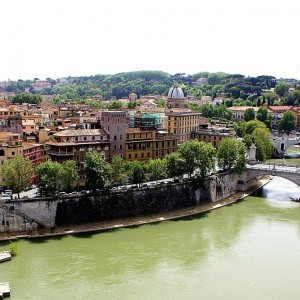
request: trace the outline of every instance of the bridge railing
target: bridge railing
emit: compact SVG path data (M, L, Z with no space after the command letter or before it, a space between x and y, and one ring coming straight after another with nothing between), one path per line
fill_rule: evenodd
M300 174L300 166L298 165L292 166L288 166L280 164L259 164L255 165L247 165L247 169L250 170L273 171L271 172L282 172L289 173Z

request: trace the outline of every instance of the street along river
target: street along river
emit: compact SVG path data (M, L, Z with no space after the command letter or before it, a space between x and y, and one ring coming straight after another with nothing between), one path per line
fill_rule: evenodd
M0 264L0 282L9 282L12 290L10 300L39 299L196 299L298 299L300 291L299 281L300 275L300 204L289 200L300 197L300 188L281 178L276 177L255 194L237 203L189 218L156 224L99 233L79 234L44 239L18 240L19 254L11 261ZM9 249L7 242L1 242L0 251Z

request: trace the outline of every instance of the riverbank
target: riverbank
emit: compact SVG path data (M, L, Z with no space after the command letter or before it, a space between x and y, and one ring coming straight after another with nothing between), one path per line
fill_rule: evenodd
M150 224L192 216L207 212L224 206L232 204L248 196L269 182L274 177L270 176L263 176L256 184L247 190L242 192L238 192L231 196L222 200L205 204L198 206L155 215L143 216L129 219L125 219L110 221L84 224L65 227L61 227L50 230L42 229L36 230L32 232L16 232L0 233L0 241L12 240L22 238L35 238L59 236L78 233L98 232L128 227L139 226L145 224Z

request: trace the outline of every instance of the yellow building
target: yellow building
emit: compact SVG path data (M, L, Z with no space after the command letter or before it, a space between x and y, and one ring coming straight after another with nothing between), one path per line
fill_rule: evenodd
M191 133L199 127L200 122L202 118L201 113L191 112L168 112L170 113L166 113L167 119L167 126L169 134L174 135L178 138L178 143L181 144L191 139Z
M0 164L2 165L6 160L11 159L18 156L23 158L23 148L21 136L20 134L15 134L8 132L0 132ZM5 179L0 175L0 183L1 187L6 186L5 181Z
M128 128L126 131L126 145L125 160L128 161L136 160L146 162L152 158L164 158L166 155L177 151L178 147L177 144L177 137L164 133L157 132L156 130L142 130L139 128Z

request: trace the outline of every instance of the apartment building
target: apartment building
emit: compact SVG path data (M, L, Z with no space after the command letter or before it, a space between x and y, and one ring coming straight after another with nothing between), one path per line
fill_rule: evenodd
M76 168L80 177L78 184L82 187L85 183L84 164L86 153L92 151L96 151L100 154L109 162L111 161L110 150L110 138L109 134L106 130L100 129L91 129L89 130L79 129L77 130L64 130L60 132L53 134L53 140L45 142L47 149L47 153L52 160L62 163L67 160L74 160L76 163Z

